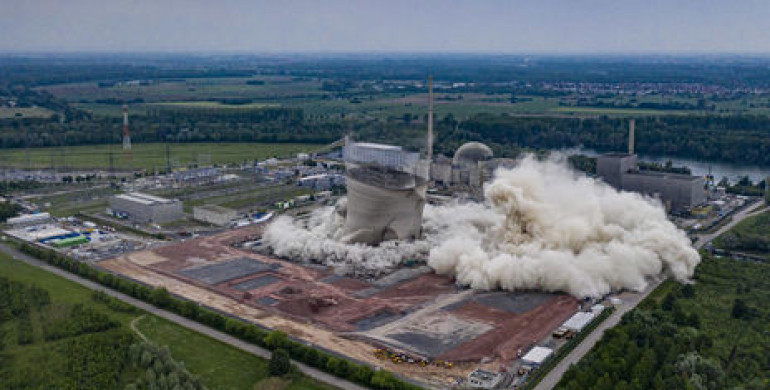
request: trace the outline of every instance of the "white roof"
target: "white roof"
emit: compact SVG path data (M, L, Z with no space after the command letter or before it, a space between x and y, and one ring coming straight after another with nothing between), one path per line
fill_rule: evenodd
M116 195L116 199L117 198L141 204L148 205L159 203L163 204L173 202L172 200L151 195L137 192L133 192L131 193Z
M529 352L522 357L522 360L528 363L540 365L549 357L553 354L553 350L549 348L537 346L532 348Z
M586 325L592 321L594 317L594 313L590 312L578 312L569 319L563 324L563 327L575 331L581 331Z
M71 231L51 225L50 225L35 229L29 228L16 229L8 231L10 235L21 238L27 240L35 241L47 238L66 234L71 233Z
M163 203L171 201L169 199L156 196L148 194L137 192L133 192L128 195L135 197L145 199L151 201Z
M359 142L357 143L353 143L352 145L359 147L374 149L402 151L402 146L373 143L363 142Z
M7 223L11 224L15 224L33 221L42 220L50 218L50 215L47 211L42 213L21 215L17 217L9 218L7 219Z
M319 174L303 177L298 180L300 181L315 180L324 179L330 176L328 173L321 173L323 174Z

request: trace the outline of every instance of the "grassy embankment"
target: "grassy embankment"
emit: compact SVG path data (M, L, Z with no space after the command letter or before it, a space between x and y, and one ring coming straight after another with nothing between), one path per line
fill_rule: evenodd
M770 259L770 212L765 211L759 214L749 217L739 223L729 231L722 234L714 240L715 247L727 250L748 253Z

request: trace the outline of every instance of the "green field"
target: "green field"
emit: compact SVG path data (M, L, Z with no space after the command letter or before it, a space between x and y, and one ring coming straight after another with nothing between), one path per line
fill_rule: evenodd
M168 346L175 360L184 362L190 372L199 376L208 388L214 390L250 390L263 387L263 381L274 382L268 378L267 361L172 323L139 311L131 312L116 310L103 303L93 301L91 290L37 268L12 259L0 253L0 277L36 286L50 292L52 306L82 304L89 306L122 324L119 328L107 332L127 330L131 321L139 317L135 324L138 330L156 344ZM16 328L12 322L5 322L0 328L5 346L0 372L13 372L17 370L36 370L41 378L49 378L67 362L55 361L61 341L43 341L38 334L32 344L21 346L16 343ZM281 390L320 389L333 389L304 377L300 377L277 382L283 387L276 388ZM122 379L124 384L130 382L137 373L130 369ZM33 323L36 330L38 321L33 315ZM0 388L5 388L1 382Z
M583 114L606 115L626 116L647 115L665 115L688 114L694 113L693 111L681 110L666 110L646 109L624 108L613 108L591 107L556 107L552 111L563 113Z
M170 107L189 108L212 109L237 110L244 110L281 107L279 104L269 103L230 104L224 104L220 102L212 101L177 101L173 102L151 103L146 106L155 107Z
M239 389L251 389L269 376L267 365L265 360L210 339L200 334L180 327L165 320L155 317L147 317L137 321L136 326L143 334L153 341L162 340L164 344L169 345L172 355L177 360L184 361L187 368L200 376L210 389L234 390ZM305 378L301 378L288 384L285 390L297 390L301 389L312 390L334 389L333 388Z
M50 92L56 96L72 102L78 102L108 99L128 100L141 99L148 103L186 101L196 101L232 98L261 99L279 99L312 94L321 95L320 82L314 81L292 81L287 77L262 77L258 79L265 81L265 85L249 85L245 82L254 79L243 77L231 78L198 78L179 80L164 80L148 85L119 85L101 88L94 82L63 84L48 86L39 88Z
M54 111L46 108L38 107L24 108L20 108L0 107L0 119L13 118L47 118L54 114Z
M95 145L63 147L33 148L29 150L29 168L54 168L61 169L84 168L94 168L109 169L110 154L112 154L114 168L118 170L135 169L164 169L166 165L166 143L133 144L130 158L124 153L120 145ZM299 152L305 152L321 149L321 145L307 144L252 143L180 143L170 145L170 159L175 166L184 167L192 163L210 163L219 164L237 163L254 160L261 160L275 156L282 157L292 156ZM0 153L0 167L11 167L24 168L28 167L26 149L3 149Z
M717 248L754 254L770 258L770 212L765 211L760 214L752 216L744 220L739 223L729 231L722 234L714 240L714 244Z

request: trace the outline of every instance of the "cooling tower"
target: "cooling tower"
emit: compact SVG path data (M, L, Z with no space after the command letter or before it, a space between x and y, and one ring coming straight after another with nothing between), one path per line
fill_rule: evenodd
M421 159L418 153L404 151L398 146L368 143L352 143L345 146L347 202L344 212L345 216L345 224L340 240L347 243L360 243L375 245L388 240L410 240L420 237L422 218L428 179L428 160Z

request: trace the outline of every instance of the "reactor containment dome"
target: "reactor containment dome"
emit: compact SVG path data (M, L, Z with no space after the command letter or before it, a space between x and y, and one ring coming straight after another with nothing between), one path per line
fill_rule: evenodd
M494 155L492 150L487 145L477 142L469 142L460 146L455 153L452 161L453 165L476 165L480 162L490 160Z

